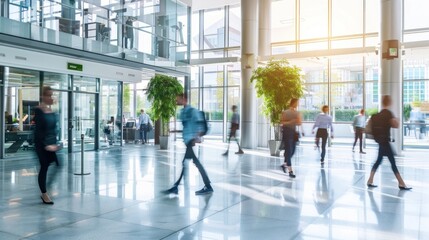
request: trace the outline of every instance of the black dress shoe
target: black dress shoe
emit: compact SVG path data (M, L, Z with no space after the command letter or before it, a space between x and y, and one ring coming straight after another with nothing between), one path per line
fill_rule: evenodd
M53 201L49 201L49 202L44 200L42 196L41 198L44 204L54 205L53 204L55 203Z
M167 194L178 194L178 190L177 186L174 186L170 188L170 189L162 191L162 193Z
M286 173L286 166L282 165L279 167L281 167L284 173Z
M378 187L378 186L371 183L367 183L367 187L372 188Z
M292 172L294 171L290 171L289 173L289 177L294 178L297 176Z
M400 190L411 190L412 188L413 187L399 186L398 186Z
M213 188L210 186L206 187L208 186L204 186L201 190L195 192L196 195L202 195L209 194L213 193Z

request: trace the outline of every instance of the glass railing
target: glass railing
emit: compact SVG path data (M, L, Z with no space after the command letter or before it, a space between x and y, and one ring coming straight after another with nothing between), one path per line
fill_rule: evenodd
M125 3L121 1L103 1L53 0L31 1L10 1L8 18L0 17L0 33L6 34L95 53L128 60L167 68L180 69L187 65L189 57L187 53L187 25L187 7L174 0L160 0L132 1ZM33 2L37 6L30 6Z

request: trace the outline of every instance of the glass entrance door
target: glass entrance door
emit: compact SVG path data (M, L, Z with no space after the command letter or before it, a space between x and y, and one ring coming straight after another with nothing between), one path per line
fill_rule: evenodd
M84 93L74 92L73 97L74 115L72 119L72 127L73 151L81 151L82 137L83 137L84 150L95 150L95 117L96 103L95 99L96 95L91 93Z

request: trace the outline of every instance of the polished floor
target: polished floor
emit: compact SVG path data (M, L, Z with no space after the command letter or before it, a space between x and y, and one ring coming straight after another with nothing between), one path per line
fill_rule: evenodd
M319 162L318 151L309 145L299 146L293 163L297 177L293 180L284 174L279 167L282 162L282 157L271 157L266 150L245 150L245 155L234 155L235 147L227 157L221 156L225 148L224 144L209 142L199 145L195 149L207 171L214 187L214 194L197 197L194 192L204 186L196 168L191 164L177 195L165 195L159 192L170 187L180 173L185 149L183 144L179 142L172 145L169 150L158 150L159 146L127 144L123 147L85 153L84 168L82 172L80 154L61 157L61 167L51 166L49 172L49 190L55 205L43 205L37 185L38 164L36 158L16 160L2 160L0 171L0 239L104 239L200 239L204 240L223 239L429 239L429 151L413 150L403 152L403 157L397 158L398 167L407 184L414 188L410 191L399 190L386 158L376 175L375 182L380 187L372 189L366 188L366 180L376 155L376 149L367 149L367 154L352 153L350 147L334 146L328 150L327 163L322 168ZM83 176L74 173L91 173Z

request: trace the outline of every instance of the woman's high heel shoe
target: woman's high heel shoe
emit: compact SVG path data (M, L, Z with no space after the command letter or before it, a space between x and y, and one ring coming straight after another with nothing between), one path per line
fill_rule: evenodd
M279 166L281 167L284 173L286 173L286 166L284 165Z
M411 190L412 188L413 187L402 186L398 186L400 190Z
M52 201L45 201L43 197L41 197L42 200L44 204L50 204L51 205L55 203Z

